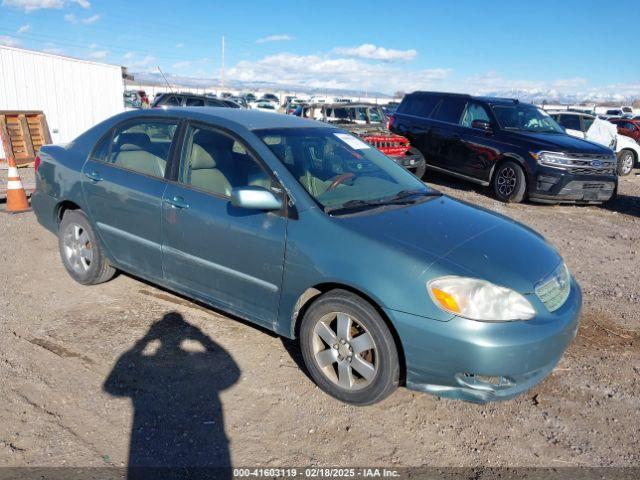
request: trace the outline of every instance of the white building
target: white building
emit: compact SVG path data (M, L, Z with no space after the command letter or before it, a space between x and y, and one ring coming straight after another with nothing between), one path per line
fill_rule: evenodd
M58 143L69 142L87 129L105 119L124 110L122 70L120 66L89 61L58 55L0 45L0 110L42 110L46 116L53 142ZM0 149L0 159L4 156Z

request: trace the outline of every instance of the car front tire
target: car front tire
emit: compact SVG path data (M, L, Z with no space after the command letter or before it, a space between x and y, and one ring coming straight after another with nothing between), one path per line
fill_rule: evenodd
M492 178L492 188L497 199L506 203L519 203L523 201L526 191L526 178L522 167L513 161L506 161L499 165Z
M65 213L60 223L58 231L59 251L64 266L71 277L80 284L87 285L93 285L105 282L113 278L116 272L104 255L100 244L85 214L79 210L70 210Z
M360 297L348 291L337 289L326 293L314 301L303 317L300 332L300 340L303 357L309 373L318 386L328 394L344 402L359 405L368 405L381 401L393 392L399 385L400 370L398 355L393 336L384 320L372 305Z
M623 150L617 154L618 159L617 166L618 176L625 176L629 175L632 171L634 167L635 161L635 157L634 153L630 150Z

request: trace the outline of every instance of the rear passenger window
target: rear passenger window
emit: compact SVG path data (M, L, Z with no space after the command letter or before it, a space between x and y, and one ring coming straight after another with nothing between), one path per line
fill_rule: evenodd
M123 168L159 178L164 177L170 149L177 127L177 121L143 121L141 122L131 123L115 131L111 144L108 162Z
M198 98L187 98L186 102L186 106L204 106L205 104L204 99Z
M217 130L191 126L187 131L181 157L180 182L208 192L229 197L233 188L245 186L258 186L270 189L272 185L271 177L251 155L242 143L227 135Z
M161 101L162 105L171 106L181 106L182 102L181 98L172 95L165 100Z
M108 133L110 134L104 136L96 145L93 150L90 156L91 160L102 161L108 161L109 149L110 151L112 136L112 132Z
M474 120L480 120L490 122L489 116L485 108L481 104L472 101L468 103L461 120L460 124L465 127L471 128Z
M459 121L466 103L466 99L457 97L444 97L433 115L433 119L445 122L457 124Z
M581 130L580 121L580 117L577 115L561 115L558 123L563 127L567 129L579 131Z

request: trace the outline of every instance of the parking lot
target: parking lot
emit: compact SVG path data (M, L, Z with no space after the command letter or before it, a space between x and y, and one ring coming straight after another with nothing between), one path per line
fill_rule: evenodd
M380 404L363 408L345 405L321 392L305 374L297 345L242 321L233 319L126 275L96 287L82 287L68 276L59 260L56 238L38 225L32 213L1 217L0 290L0 466L124 466L153 440L155 449L177 458L193 458L205 444L216 448L203 453L229 459L234 466L352 465L417 466L630 466L639 464L640 418L640 327L638 267L640 263L640 175L620 178L619 198L609 207L519 205L498 203L484 189L427 173L427 182L449 195L502 213L539 231L558 249L584 290L583 320L577 337L551 376L527 393L510 402L481 405L446 400L402 389ZM168 421L176 430L171 438L151 439L144 437L146 412L169 407ZM189 407L196 401L211 406L205 420L195 417Z

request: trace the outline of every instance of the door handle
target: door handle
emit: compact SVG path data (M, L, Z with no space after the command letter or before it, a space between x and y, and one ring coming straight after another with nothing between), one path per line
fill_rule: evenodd
M461 135L459 134L452 134L452 138L456 140L457 140L461 139Z
M94 171L90 172L85 172L85 176L91 180L91 181L96 183L102 180L104 180L103 179L99 173L100 172Z
M165 202L170 205L174 208L184 209L189 208L189 203L185 202L183 198L179 196L173 196L175 197L169 199L165 199Z

